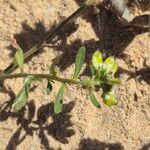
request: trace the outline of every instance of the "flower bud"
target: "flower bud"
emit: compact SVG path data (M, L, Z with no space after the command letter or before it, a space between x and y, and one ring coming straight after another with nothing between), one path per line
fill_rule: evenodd
M115 94L113 90L109 91L111 92L104 93L102 97L103 97L103 100L105 104L109 106L116 105L117 103L115 96Z

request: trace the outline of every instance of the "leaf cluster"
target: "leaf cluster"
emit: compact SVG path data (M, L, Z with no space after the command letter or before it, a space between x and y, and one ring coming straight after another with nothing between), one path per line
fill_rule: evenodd
M104 61L100 51L96 51L92 56L91 60L91 64L89 65L90 69L90 75L88 79L84 80L81 79L81 72L84 62L86 51L86 49L83 45L79 50L76 57L75 64L75 69L73 74L71 78L68 79L64 78L60 79L57 75L57 71L56 71L55 67L57 64L58 58L54 59L53 63L50 68L50 72L48 77L43 74L39 75L40 74L35 74L28 76L25 80L24 85L16 97L12 106L12 111L18 111L24 107L27 102L28 98L29 89L33 81L42 81L42 77L47 79L47 88L46 90L48 95L50 94L53 88L53 82L56 81L61 82L62 84L56 95L54 106L54 112L57 114L61 112L63 108L63 96L64 94L67 90L67 84L71 83L76 84L87 87L87 88L89 92L89 97L94 106L98 108L101 108L100 102L96 99L95 92L102 90L102 96L103 100L106 105L111 106L117 104L117 100L116 100L114 91L114 87L116 84L120 84L120 80L117 78L115 78L115 74L118 70L118 66L113 57L109 57L105 60ZM18 65L20 69L21 74L23 74L23 67L24 57L23 52L21 49L16 52L15 59L15 61Z

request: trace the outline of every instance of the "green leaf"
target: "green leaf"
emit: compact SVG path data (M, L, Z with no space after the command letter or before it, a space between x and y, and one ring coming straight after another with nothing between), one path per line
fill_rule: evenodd
M99 51L97 51L93 54L92 59L92 64L95 68L96 70L101 66L103 61L101 52Z
M12 106L12 110L13 112L17 112L24 107L28 99L28 94L31 83L36 80L41 81L41 77L37 75L32 75L34 76L31 76L26 79L23 87L20 91L16 97Z
M111 57L109 57L103 62L106 63L108 65L109 65L113 66L115 62L114 58L110 56Z
M91 63L90 66L91 75L92 77L95 73L95 69L93 65Z
M85 46L82 46L79 50L76 57L75 66L75 70L73 78L78 78L78 77L80 74L81 68L82 68L85 57L85 54L86 50Z
M96 98L93 92L90 94L90 99L93 104L96 108L100 109L101 107Z
M22 108L24 107L27 101L28 97L28 92L26 87L23 87L18 94L12 106L12 110L13 112L17 112Z
M109 106L116 105L117 103L114 92L112 89L111 91L104 94L103 95L103 100L105 104Z
M118 69L118 64L116 63L115 62L112 68L111 67L111 71L114 75L117 71Z
M15 60L19 67L21 73L23 73L23 68L24 58L24 54L22 49L20 49L16 52L15 56Z
M32 78L28 78L28 80L27 78L23 87L20 91L16 97L16 99L15 99L13 104L12 107L12 111L14 112L18 112L21 108L25 106L26 103L28 98L28 94L29 88L33 80Z
M52 90L52 85L48 80L47 87L47 95L51 95L50 94Z
M118 65L115 61L113 57L108 57L105 61L104 63L106 68L107 72L112 72L113 74L114 75L118 69Z
M109 70L109 72L112 68L115 62L113 57L108 57L104 62L104 63L106 66L107 70Z
M55 99L54 110L55 114L57 114L61 112L62 110L63 105L62 100L64 92L65 92L66 86L64 83L59 90L57 94Z
M121 83L120 79L116 78L110 78L112 79L108 79L107 83L113 85L117 84L121 84Z

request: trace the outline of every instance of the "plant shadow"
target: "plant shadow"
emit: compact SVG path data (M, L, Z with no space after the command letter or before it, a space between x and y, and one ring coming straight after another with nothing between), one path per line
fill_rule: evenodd
M45 149L49 150L53 150L49 143L48 136L50 136L60 143L66 144L69 142L68 139L69 138L75 134L75 132L72 128L73 125L71 121L71 116L70 112L71 112L75 104L74 102L71 102L67 104L64 104L63 110L60 114L56 115L53 112L53 103L49 103L45 105L42 105L37 111L37 115L34 101L33 100L29 101L25 107L19 111L20 112L15 113L11 111L11 108L15 94L11 91L14 94L10 94L12 95L11 100L3 104L0 108L0 121L3 122L9 119L10 118L15 118L16 120L17 125L19 126L17 130L13 134L6 147L7 150L15 150L20 143L24 141L27 136L33 136L34 132L38 133L38 136L41 142L41 144L44 148ZM34 119L36 116L38 120L34 121ZM48 119L50 119L53 121L49 122L48 123Z
M51 43L47 43L57 51L61 51L62 53L60 56L60 60L58 64L58 68L59 67L61 71L66 69L68 67L74 63L76 54L77 54L78 48L82 46L83 45L85 45L87 49L86 56L86 63L89 64L90 62L91 56L94 51L98 49L103 53L105 57L112 55L116 57L121 58L125 60L127 56L124 52L126 48L132 41L136 36L143 33L148 32L148 28L143 28L135 26L136 27L125 27L115 13L114 13L108 9L106 9L104 5L101 5L97 6L100 11L96 12L95 13L95 9L92 5L88 10L89 11L85 11L81 16L86 22L90 23L95 33L99 40L95 41L94 39L82 41L81 39L77 38L69 44L67 42L67 38L78 29L79 25L80 24L75 24L74 22L62 30L59 34ZM52 25L49 30L46 29L43 22L36 23L34 29L29 26L25 21L22 25L23 29L21 33L17 34L14 35L14 37L21 48L25 51L29 50L31 48L36 44L39 43L38 46L41 47L41 43L40 41L46 36L52 34L54 30L57 25L54 21L53 25ZM14 52L17 51L10 44L9 48L12 52L10 57L14 56ZM75 0L75 2L79 5L83 4L84 0ZM148 16L141 16L137 18L137 20L141 20L138 18L147 18L145 19L149 21ZM145 80L144 74L143 76L144 71L140 71L142 72L141 80ZM44 52L42 47L36 54ZM84 73L88 73L88 68ZM129 72L130 75L133 72ZM62 41L60 42L58 44L58 41ZM136 75L136 72L133 74ZM143 70L145 69L144 67Z
M129 76L128 80L132 79L130 78L136 78L138 81L142 82L140 81L144 81L148 84L150 84L150 75L149 77L150 73L150 68L147 66L143 68L138 70L135 72L130 71L123 68L119 68L118 76L119 75L120 76L122 74L128 74Z
M41 127L41 133L43 133L43 131L47 131L48 135L50 135L56 140L64 144L67 144L69 142L68 139L70 137L74 135L75 133L75 131L69 127L72 127L73 125L70 119L71 119L71 115L70 113L73 108L75 104L74 102L70 102L70 103L64 105L62 113L61 113L57 115L54 114L53 111L54 104L52 103L45 105L44 105L38 109L38 114L37 112L38 119L34 122L37 124ZM49 116L50 118L51 116L52 121L53 120L50 124L43 127L42 125L45 123Z
M150 148L150 143L149 143L147 144L146 144L140 149L138 150L149 150Z
M127 58L124 52L125 48L129 45L136 36L143 33L148 32L148 28L132 27L128 28L123 26L117 16L110 11L104 8L105 7L97 6L102 10L98 13L95 13L94 7L90 7L88 11L83 14L82 17L86 22L90 22L93 29L96 35L99 39L98 41L92 40L86 40L83 42L78 38L74 40L71 44L67 44L67 38L78 29L79 25L73 23L71 28L69 27L61 32L56 40L52 41L52 47L58 51L62 51L62 55L60 56L60 60L58 66L61 70L65 70L68 67L74 63L77 52L80 46L85 45L87 49L86 58L86 63L89 64L93 52L98 49L102 51L105 57L112 55L119 58ZM23 109L17 113L11 112L11 106L13 102L12 99L0 107L0 121L6 121L10 117L17 119L17 124L20 126L12 136L8 144L6 149L10 150L16 149L19 144L25 139L27 135L32 136L34 131L38 131L38 135L44 148L50 150L54 149L50 147L47 135L44 133L46 132L56 140L62 143L67 144L68 142L68 138L75 134L74 130L69 128L73 126L71 120L70 122L71 117L70 113L74 106L74 102L69 103L64 105L64 109L62 113L58 115L53 115L53 102L42 106L38 109L37 118L36 122L33 120L35 116L36 109L33 101L28 102L27 106ZM51 34L56 26L55 22L50 29L51 30L46 30L42 22L36 23L34 29L29 26L25 21L22 25L23 29L21 33L13 35L19 45L24 51L24 52L31 48L45 37L46 35ZM89 146L93 149L97 147L102 147L102 150L105 149L113 150L113 148L121 150L122 146L119 144L109 144L95 140L83 139L80 144L79 149L83 149L83 150ZM149 84L149 76L150 70L148 67L140 70L136 72L131 72L122 68L121 68L119 73L127 73L133 77L139 76L139 80L144 80ZM7 48L11 50L10 57L14 56L14 52L17 50L11 45ZM49 118L53 119L51 124L46 125L42 125L47 123ZM13 100L15 95L11 90L10 96ZM83 0L75 0L77 4L83 3ZM22 130L26 133L20 138ZM62 40L60 44L55 44L58 40ZM39 53L43 52L43 49L37 52ZM84 73L88 73L87 68ZM149 145L144 147L149 149ZM33 123L36 127L32 126ZM39 47L41 46L39 42Z
M71 44L67 44L67 38L63 36L59 36L62 42L58 45L52 47L55 47L53 48L59 51L63 51L62 55L60 56L60 60L58 64L58 67L62 70L64 70L72 64L74 63L76 55L78 50L82 45L86 46L87 51L86 52L86 64L90 64L91 57L94 51L98 49L103 53L104 57L113 56L126 60L127 56L124 52L126 48L132 41L136 36L149 31L148 28L143 28L139 26L124 26L120 19L111 11L107 9L102 5L97 7L101 10L99 11L101 12L95 13L95 9L94 7L90 7L88 11L87 11L82 14L82 18L87 22L89 23L90 22L93 29L96 35L99 39L100 40L96 41L94 39L82 41L82 40L78 38L74 40ZM130 78L136 77L140 80L145 80L148 84L148 80L147 76L150 72L149 68L145 67L135 72L126 71L122 68L120 68L120 72L118 73L127 73L132 77ZM134 19L133 23L143 22L141 21L142 19L145 24L148 24L149 16L147 15L145 16L139 16ZM83 73L84 75L88 75L89 74L89 70L90 69L86 68ZM75 0L77 4L81 4L85 1L81 0Z
M35 23L34 28L30 27L27 23L26 21L22 23L22 31L20 33L16 34L14 34L14 39L17 45L15 45L15 44L12 43L7 47L6 48L11 51L10 56L10 57L14 57L14 55L18 48L17 46L18 45L19 47L23 49L24 53L25 52L32 48L36 45L39 50L34 54L38 54L44 52L43 50L43 46L42 45L45 38L53 34L55 29L57 25L57 23L55 22L51 25L50 29L48 29L45 27L43 22L41 22ZM78 25L71 23L68 27L71 25L73 27L71 28L64 29L61 31L66 33L65 34L66 37L73 33L78 27ZM55 37L54 38L51 42L51 43L56 42L56 39L60 39ZM57 36L65 35L63 34L65 33L59 33L61 34ZM49 44L48 42L44 44ZM28 60L30 60L29 58ZM61 18L60 19L61 21Z
M93 139L88 138L86 139L82 139L80 142L78 150L89 150L87 149L92 150L124 150L123 146L121 144L117 143L112 144L98 141L99 140Z

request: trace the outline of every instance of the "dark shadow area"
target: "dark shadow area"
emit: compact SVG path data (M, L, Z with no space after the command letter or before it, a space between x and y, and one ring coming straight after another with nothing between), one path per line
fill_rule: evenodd
M33 118L35 113L35 106L33 101L31 101L27 104L26 108L27 107L28 112L26 114L26 109L25 108L18 112L17 113L11 112L11 108L13 101L14 100L10 100L9 102L4 105L6 106L1 107L0 110L0 121L5 121L11 117L12 118L18 119L16 121L19 127L12 136L8 143L7 147L5 148L8 150L15 150L17 146L18 145L25 139L27 135L32 136L33 134L34 129L35 131L34 127L31 127L29 126L32 121ZM24 130L25 132L25 134L21 137L20 138L21 134L21 131ZM26 118L25 116L26 115Z
M44 52L43 49L42 47L41 49L42 42L45 38L52 34L53 34L55 27L56 29L57 24L54 22L50 29L46 29L43 22L36 23L34 28L30 27L27 23L26 21L22 23L22 30L19 34L15 34L14 37L14 38L16 41L16 42L23 50L25 52L27 51L37 44L39 49L37 53L35 54L38 54ZM63 33L60 33L66 37L73 33L78 27L78 25L76 25L73 23L67 26L67 28L63 30L65 32L65 36ZM14 55L17 49L17 46L13 45L13 43L6 47L11 51L10 56L10 57L14 57ZM73 27L71 28L69 28L70 25ZM55 37L53 40L55 41ZM53 43L53 41L50 42ZM58 36L60 36L59 34Z
M11 107L13 103L13 99L14 100L16 96L14 92L13 93L12 89L6 90L8 89L4 89L6 93L7 92L9 94L10 98L10 100L4 103L0 106L0 120L1 122L5 121L10 117L15 117L16 115L16 113L12 113L11 111Z
M69 127L72 127L73 125L70 119L71 119L71 115L70 113L73 108L75 104L74 102L67 103L69 104L64 105L62 113L55 115L53 112L53 103L52 103L45 105L44 105L38 109L38 114L37 112L38 119L34 122L37 124L41 127L41 134L44 131L48 131L46 132L56 140L62 143L67 144L68 142L68 138L75 134L75 131ZM53 121L52 122L52 123L48 125L43 127L42 125L46 122L49 117L51 117Z
M105 57L112 56L120 58L122 58L126 60L127 55L123 52L126 48L132 41L136 36L143 33L148 32L148 28L145 28L145 25L148 25L149 16L147 15L139 16L135 18L134 17L133 24L135 26L129 25L130 26L125 26L117 16L111 11L107 9L102 5L97 7L101 10L99 11L101 12L95 13L95 9L94 7L90 7L87 11L82 14L82 18L86 20L88 23L90 22L94 31L96 35L99 39L98 41L93 40L95 39L87 40L83 42L78 38L71 43L72 44L67 44L67 38L64 36L60 36L61 42L59 45L53 46L54 48L55 49L59 51L63 51L63 53L60 57L60 62L59 60L58 66L61 70L65 70L68 67L73 63L74 63L77 52L80 46L85 45L87 49L86 54L86 63L89 64L93 53L95 51L98 49L103 53ZM144 68L140 70L137 70L139 71L133 73L128 71L128 74L132 76L130 78L139 76L139 80L145 80L147 83L148 81L147 75L149 74L149 68ZM77 4L81 5L85 1L81 0L76 0ZM89 73L87 67L83 74L86 75Z
M129 5L133 6L136 2L136 5L141 8L142 11L149 10L149 0L139 0L137 1L133 0L129 0ZM137 2L138 2L138 3L137 4Z
M4 80L0 80L0 92L4 93L12 94L12 90L7 90L7 89L4 84ZM9 92L10 92L11 93L9 93Z
M98 6L99 9L96 13L94 7L90 7L81 17L88 23L90 23L95 33L99 40L97 42L93 39L82 42L81 39L77 38L71 44L67 44L67 39L70 35L76 31L79 25L73 23L61 32L57 38L52 41L52 46L55 50L64 52L61 54L58 66L61 70L65 69L75 62L75 58L78 50L82 45L85 45L87 49L86 56L86 63L89 64L91 59L92 53L98 49L107 57L112 55L119 58L125 58L127 57L124 53L125 48L129 45L136 36L143 33L148 32L148 28L142 28L139 26L135 26L125 27L116 15L103 6ZM15 132L10 139L6 149L9 150L15 150L18 145L25 139L27 135L32 136L34 131L38 132L39 139L41 140L41 143L46 150L54 150L50 146L47 136L52 136L56 140L62 143L67 144L68 142L68 138L75 134L75 131L71 128L73 125L71 121L71 111L74 106L74 102L69 103L64 105L63 112L58 115L53 115L53 103L46 104L41 106L38 110L37 117L36 121L33 120L35 116L36 109L33 101L28 102L27 106L23 109L17 113L11 112L11 106L16 95L11 91L4 90L10 94L11 100L1 106L0 107L0 121L6 121L9 117L17 119L17 124L20 126ZM51 26L49 30L45 29L43 22L35 23L35 28L31 28L25 21L22 25L22 32L14 35L14 37L19 45L24 51L24 52L28 50L38 43L38 47L42 46L41 45L41 40L47 35L51 34L56 26L56 22ZM110 144L89 139L83 139L80 143L79 150L89 149L89 148L97 150L98 149L103 150L107 149L112 150L123 150L122 146L119 144ZM150 82L149 78L150 70L149 68L144 68L135 72L130 72L124 69L120 69L119 73L127 73L133 77L138 77L139 80L144 80L148 83ZM11 45L7 48L12 52L10 56L13 57L16 50L16 48ZM85 0L75 0L78 5L82 5ZM21 137L21 132L23 129L26 134ZM53 122L47 124L49 118L51 118ZM39 53L43 52L43 48L37 52ZM147 150L147 145L141 150ZM58 40L62 41L58 44L55 44ZM84 74L88 73L88 69L86 69ZM134 20L140 20L139 16L137 19L135 18ZM147 15L143 17L147 19ZM38 127L32 126L32 124L37 126Z
M70 119L71 118L71 114L70 113L73 108L75 104L74 102L70 102L70 103L64 106L64 108L63 113L56 115L52 115L53 122L48 126L44 128L48 131L48 134L53 136L53 138L54 138L62 143L67 144L69 142L68 139L70 137L74 135L75 133L75 131L69 127L72 127L73 125Z
M150 84L150 68L146 67L147 68L143 68L137 71L136 73L138 77L138 78L141 82L143 80L149 84Z
M146 84L150 84L150 68L149 67L145 67L145 68L140 69L135 72L129 71L125 69L121 68L119 68L118 76L119 75L121 75L123 73L128 74L130 77L129 76L128 80L132 78L137 78L137 80L142 81L144 81L148 83Z
M20 140L20 136L22 128L20 128L22 127L18 128L9 141L8 146L7 144L6 150L14 150L18 147L16 146L19 145L25 138L25 136L23 136Z
M63 31L59 32L59 35L52 41L50 46L54 48L57 51L61 51L63 52L61 56L60 55L60 60L58 64L58 66L61 70L65 70L68 67L75 62L75 58L78 50L82 45L85 45L87 49L86 56L86 63L89 64L93 53L95 51L98 49L103 53L105 57L112 56L112 55L119 58L124 58L125 60L127 56L124 52L125 49L136 36L143 33L148 32L148 28L142 28L139 26L130 26L126 27L121 21L116 14L111 11L104 4L97 6L98 8L97 12L94 7L91 7L80 16L88 23L90 23L96 35L99 39L100 40L96 41L93 39L89 40L85 40L83 43L78 37L70 44L67 43L67 38L78 29L79 25L73 23L67 26ZM49 30L47 30L44 26L43 22L40 22L35 24L35 28L31 28L25 21L22 25L23 29L21 33L17 34L14 35L14 39L15 38L17 42L24 51L26 51L33 47L33 46L39 42L39 48L41 45L40 41L47 35L49 35L53 33L55 26L56 28L56 23L55 23L51 26ZM149 17L147 16L139 16L133 20L134 24L135 24L136 20L141 20L141 17L147 24L147 21ZM83 4L85 0L75 0L75 2L79 5ZM15 52L15 51L11 45L10 45L9 49L13 52ZM43 52L43 51L42 47L37 53ZM88 73L87 69L84 73ZM57 41L61 41L58 44ZM143 77L143 73L142 71L142 75ZM14 56L14 54L11 55ZM137 74L136 72L135 75Z
M92 139L88 138L86 139L82 139L80 142L78 150L124 150L124 149L121 144L117 143L112 144L114 143L109 143L101 142L95 139Z
M22 48L24 52L28 51L28 50L45 38L45 37L48 33L53 31L53 30L56 25L56 24L53 25L49 31L47 31L43 24L43 22L40 22L35 24L35 28L30 27L27 23L26 21L22 23L22 30L19 34L15 34L14 36L14 40L15 39L17 44ZM11 51L10 56L10 57L14 57L14 55L17 49L17 47L16 47L12 44L10 44L7 48ZM40 50L39 50L40 52L42 51ZM39 46L40 48L40 45Z
M5 121L11 117L12 118L16 119L17 125L19 126L13 134L7 145L6 149L9 150L15 150L20 143L23 142L27 135L28 136L33 136L33 133L36 132L38 133L38 136L44 149L49 150L54 150L54 149L50 147L49 143L48 136L51 136L56 140L62 143L67 144L68 142L68 138L75 134L75 131L71 128L73 125L70 119L71 119L71 115L70 113L74 106L74 102L71 102L67 104L64 104L63 110L60 114L56 115L53 112L53 103L49 103L45 105L42 105L38 110L37 114L35 112L36 112L34 101L29 101L25 107L21 110L19 112L15 113L11 111L11 107L14 99L14 93L12 93L11 96L11 100L3 104L0 108L0 121ZM49 123L47 119L51 118L52 122ZM35 121L34 122L34 117L37 115L37 120ZM24 135L22 135L22 131L26 131Z
M92 53L98 49L103 52L104 55L107 56L113 55L113 56L121 58L125 58L126 56L124 53L125 48L129 45L136 36L143 33L148 32L148 28L134 27L126 27L124 26L116 15L102 6L99 6L100 12L96 13L94 7L90 7L89 10L85 12L82 16L82 18L86 20L88 22L90 22L97 37L99 37L99 41L95 41L94 39L88 40L83 42L79 39L77 39L70 44L68 45L66 42L66 37L64 36L59 38L62 40L61 44L54 47L56 50L63 51L63 53L60 59L59 67L63 70L65 69L73 63L74 63L76 54L80 46L85 45L87 49L86 56L86 62L89 63ZM77 3L80 4L84 2L83 0L76 0ZM146 18L146 22L148 17L143 16L140 16ZM139 18L139 16L137 20L141 20Z
M140 149L138 150L149 150L150 148L150 143L149 143L145 145Z

